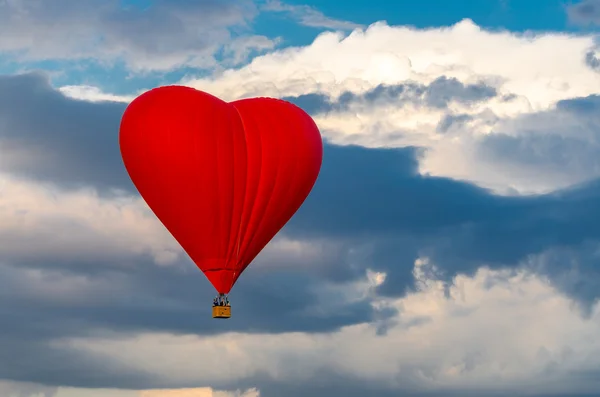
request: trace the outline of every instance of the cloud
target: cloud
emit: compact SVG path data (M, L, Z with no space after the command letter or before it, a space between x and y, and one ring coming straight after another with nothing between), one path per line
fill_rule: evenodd
M486 163L498 173L499 168L504 168L504 175L498 175L506 184L523 185L528 183L533 190L548 191L558 187L565 187L590 181L600 176L600 164L597 160L600 149L597 143L600 119L597 115L600 105L600 99L596 94L586 97L562 100L557 103L554 109L499 121L494 128L494 132L480 139L474 150L480 162Z
M380 292L390 296L401 296L411 284L411 264L422 251L432 255L448 279L460 272L472 273L484 262L497 268L512 266L527 259L529 255L545 252L558 244L576 249L587 240L598 240L597 217L597 186L591 185L569 192L532 198L498 197L468 184L417 175L417 151L410 149L373 149L326 145L322 174L309 199L278 240L269 246L235 291L246 299L238 304L244 321L255 328L273 331L330 329L374 318L379 314L369 309L367 300L346 303L343 311L336 314L337 304L322 307L330 318L323 322L316 313L297 317L299 313L309 313L321 299L313 292L327 283L347 283L362 277L368 266L389 275ZM134 316L138 303L116 309L112 300L96 302L102 306L101 312L79 309L78 316L94 323L98 319L126 329L150 328L208 331L198 320L190 321L183 318L196 309L183 303L198 299L182 291L193 291L202 279L188 278L188 272L197 272L188 261L184 271L133 266L140 255L153 258L159 264L174 263L181 251L140 200L125 194L101 196L89 189L63 191L51 186L42 186L5 177L3 197L5 240L11 242L3 247L3 258L39 269L44 258L46 270L61 262L61 268L80 274L111 272L142 272L135 277L155 291L168 289L167 285L180 285L182 292L174 301L153 304L155 313L151 318ZM71 295L88 289L92 302L118 280L110 278L110 284L91 284L72 278L70 288L60 287L63 295L48 297L42 284L34 288L45 302L64 302ZM571 284L563 285L562 280L573 268L550 267L542 270L565 291L592 303L596 294L577 295L573 285L596 276L593 270L571 276ZM32 284L43 276L34 272L20 282L12 272L3 277L11 285ZM267 314L250 314L265 303L285 313L274 319ZM174 318L173 304L188 307ZM278 287L273 291L264 291L264 283ZM326 301L334 301L339 293L331 292ZM136 286L126 279L123 289ZM104 104L87 104L102 110ZM165 323L162 316L170 316L171 321ZM135 288L138 294L152 296ZM88 183L95 183L91 174ZM68 151L62 157L69 160ZM70 167L79 168L75 161Z
M228 99L254 95L259 91L262 95L295 96L312 93L322 93L334 98L347 91L361 93L382 84L393 85L413 81L426 85L441 76L453 77L464 83L483 81L499 89L500 94L511 94L526 98L528 102L520 107L520 112L547 109L558 100L594 94L600 86L600 77L586 66L584 60L586 52L594 46L594 37L590 35L571 35L563 33L540 33L524 35L506 31L487 31L467 19L448 27L420 29L403 26L389 26L381 22L374 23L364 30L358 29L347 35L337 32L323 32L309 46L286 48L255 58L246 66L221 73L213 78L185 78L186 83ZM513 67L517 58L521 67Z
M361 276L366 266L345 267L352 249L372 261L394 281L388 293L401 294L410 281L410 264L423 249L430 252L451 277L459 271L473 271L484 261L499 266L512 266L530 254L540 253L556 244L577 246L587 239L598 239L598 230L588 223L596 217L598 188L593 184L559 194L528 198L510 197L500 198L466 183L419 175L424 153L421 149L369 149L352 146L338 147L326 143L323 170L313 192L298 214L283 232L278 248L265 252L265 263L283 261L300 264L310 257L309 271L331 280L346 281ZM38 258L47 255L67 261L84 251L93 260L106 258L107 252L130 260L136 255L149 255L160 264L175 260L181 251L140 200L130 196L134 191L123 170L117 145L108 145L105 134L117 134L116 124L124 105L116 103L89 103L66 98L55 91L37 75L5 78L7 94L13 86L22 97L6 95L5 118L15 121L8 142L21 149L4 160L6 172L52 182L72 189L64 193L56 187L40 188L16 179L6 179L11 195L6 196L6 225L22 225L23 214L28 214L29 228L7 229L6 238L13 242L4 249L9 258ZM434 93L442 92L431 106L448 107L455 103L471 104L495 98L495 90L480 84L465 85L455 80L441 78L428 85L381 86L362 94L345 94L336 104L321 96L310 97L318 106L347 108L395 101L427 104ZM490 159L501 163L502 155L516 163L527 160L527 149L539 153L539 164L528 160L534 169L545 170L552 164L566 164L561 157L519 144L524 154L497 140L511 136L507 133L484 137L475 153L483 153L481 163ZM557 112L574 112L571 120L582 120L588 113L593 121L595 103L592 99L560 102ZM45 140L45 152L55 156L54 169L30 154L31 143ZM547 126L560 127L556 118L541 123L542 117L554 117L552 112L524 115L544 135ZM49 112L49 120L32 129L30 124L39 109ZM30 239L41 239L39 251L28 249ZM59 227L64 229L63 235L72 236L69 241L51 232ZM92 185L96 187L72 190L73 183ZM60 115L66 115L55 128L52 119ZM85 131L78 135L69 134L62 138L64 131ZM69 247L70 241L77 241L76 250ZM35 197L40 201L26 200L22 197ZM495 246L500 235L503 245ZM583 205L588 209L584 214L579 210ZM588 161L595 160L591 149ZM556 218L555 212L563 213L564 217ZM60 252L74 252L61 257ZM45 131L52 139L38 132Z
M313 254L311 261L320 265L309 268L332 280L346 280L361 276L364 266L353 269L340 266L352 246L378 256L379 267L397 281L395 293L401 292L408 283L410 266L393 265L401 245L404 264L411 264L420 249L445 254L448 260L441 264L451 277L458 271L470 271L485 262L501 265L512 265L530 254L542 252L555 244L579 245L587 239L598 239L598 230L587 223L596 217L597 184L586 185L572 191L528 198L510 197L500 198L466 183L419 175L426 153L421 149L369 149L352 146L338 147L326 143L323 170L312 194L282 235L290 240L280 240L282 256L296 252L301 261ZM40 188L16 179L6 179L11 195L6 196L6 225L22 225L23 214L28 214L29 228L7 229L6 238L14 242L4 249L11 258L36 258L36 251L28 249L30 238L41 238L40 256L70 251L69 242L50 232L59 227L77 243L76 248L98 259L113 251L118 256L150 255L160 263L175 259L180 251L140 200L131 198L134 191L123 169L117 147L104 137L113 134L116 142L118 120L124 105L117 103L91 103L67 98L56 92L38 74L5 78L4 118L12 128L0 131L0 135L10 133L0 144L20 149L3 158L5 173L57 183L70 189L66 194L56 187ZM595 124L595 98L561 101L555 110L530 114L505 121L503 132L483 137L472 146L480 164L493 161L509 170L523 169L539 180L544 171L563 172L565 184L579 170L587 178L594 178L595 150L593 145L549 146L543 138L555 128L559 131L571 131L570 139L584 141ZM494 89L482 84L465 85L456 80L441 78L428 85L379 86L362 94L345 94L335 103L322 96L295 98L316 104L316 109L354 109L358 106L384 106L389 102L407 102L445 108L462 103L468 106L496 98ZM524 125L538 134L546 153L536 146L533 132L526 139L510 132L522 130ZM51 168L36 155L35 148L41 141L46 149L43 154L55 156ZM579 136L573 134L575 124L564 124L565 120L576 123L588 120ZM48 113L48 117L43 124L31 124L40 110ZM278 251L270 251L268 259L279 263ZM499 235L503 236L503 248L493 246ZM581 146L588 150L588 157L581 157ZM568 158L578 158L579 163L567 164ZM22 198L35 196L42 204ZM554 216L555 211L565 214L561 219ZM72 189L83 184L95 187ZM581 205L589 210L581 214ZM436 92L437 102L430 103Z
M126 104L110 102L98 104L68 98L51 87L46 77L37 73L12 76L0 76L0 149L3 153L0 163L1 170L23 177L49 179L55 182L68 184L72 186L92 183L105 188L109 186L130 187L131 183L122 165L117 142L120 120Z
M53 387L50 387L28 383L12 382L4 381L0 380L0 392L3 396L12 397L31 397L35 396L46 397L56 397L57 388Z
M174 336L162 333L83 338L66 338L56 342L56 346L66 346L123 363L129 368L155 375L157 384L171 385L212 382L216 384L227 384L232 379L267 378L276 383L309 382L323 372L361 381L365 387L376 384L390 390L476 390L480 393L511 389L516 395L525 390L534 394L587 391L599 386L592 378L581 382L574 374L597 369L598 363L595 358L600 347L595 341L599 323L597 306L588 320L581 318L568 299L540 279L526 272L512 272L481 269L473 276L457 276L447 296L442 282L427 275L426 268L433 265L423 258L415 263L414 273L418 288L401 299L380 300L377 304L395 307L400 313L384 335L378 335L373 324L358 324L346 327L332 334L310 335L293 333L276 335L228 333L205 338L189 335ZM227 372L220 371L223 366L228 368Z
M421 29L375 23L364 30L357 30L347 35L329 32L320 34L311 45L280 50L256 58L247 66L222 72L212 78L185 78L184 83L229 99L250 96L269 95L296 99L311 112L326 137L336 144L355 144L371 147L396 147L417 146L425 149L419 164L419 173L472 182L501 194L528 194L545 193L598 177L595 168L579 163L581 156L593 164L595 152L592 135L596 127L594 115L577 123L572 109L564 109L560 104L581 100L594 95L600 90L600 76L593 66L596 46L593 35L573 35L562 33L530 33L526 35L505 31L485 31L468 19L449 27ZM558 159L548 152L542 155L545 163L554 163L547 170L538 165L538 161L514 161L510 153L501 154L505 135L515 140L542 139L548 147L566 138L569 142ZM545 120L543 137L528 138L533 120ZM525 147L522 156L537 156ZM495 154L488 156L493 141L501 146L491 150ZM466 95L476 95L470 101ZM574 126L577 132L569 136Z
M221 71L212 78L188 79L184 82L227 99L249 96L282 96L299 104L312 113L325 136L333 143L380 147L418 146L425 149L419 161L420 174L446 177L472 182L501 194L535 194L548 192L588 181L599 176L595 162L597 150L594 139L597 121L592 111L582 116L564 104L591 100L600 87L600 76L594 68L595 44L593 36L546 33L524 36L509 32L487 32L466 19L460 23L446 28L417 29L374 24L364 31L358 30L347 36L337 33L322 33L310 46L284 49L254 59L248 66ZM62 90L72 97L106 99L110 96L81 87L76 94L72 88ZM520 68L506 62L511 59L520 59Z
M590 50L590 51L586 53L586 55L585 59L586 63L591 69L596 71L600 71L600 60L598 57L597 51L594 50Z
M209 388L197 388L193 389L182 389L152 390L142 391L139 393L139 397L208 397L259 397L260 393L255 389L251 389L242 392L240 391L232 392L214 391Z
M158 396L173 397L259 397L260 393L255 389L229 391L215 390L209 387L201 388L171 389L141 390L111 389L92 389L65 387L47 387L33 384L18 382L0 381L0 391L4 397L154 397Z
M592 37L544 34L525 38L508 32L487 32L465 20L451 28L420 30L377 24L347 36L325 33L309 46L279 51L255 59L248 68L221 70L213 77L191 83L227 98L256 94L283 96L311 111L327 139L322 174L305 205L241 278L233 291L234 317L226 322L209 321L212 288L136 195L122 166L116 143L120 116L129 98L114 96L89 86L52 88L44 76L35 74L0 77L0 240L0 317L0 378L49 385L31 393L91 394L94 387L112 387L111 394L186 387L198 393L238 389L249 396L340 395L478 395L497 392L544 394L597 392L598 279L597 254L600 240L596 152L598 74L585 59L593 43ZM544 194L500 196L479 186L490 186ZM511 59L524 59L517 69Z
M364 27L364 26L353 22L334 19L326 16L322 13L311 6L303 5L294 5L286 4L278 0L268 0L262 8L262 10L273 12L286 13L296 20L302 25L315 28L321 28L339 30L350 30Z
M338 99L334 101L324 94L308 94L297 97L284 97L285 99L293 102L307 111L316 115L333 111L341 112L354 110L352 105L383 106L391 104L395 107L401 107L407 104L435 108L447 109L452 102L468 104L488 100L497 96L496 89L481 82L474 84L464 84L455 78L449 78L442 76L427 85L413 82L395 85L379 85L363 93L358 94L348 91L340 95Z
M261 52L273 49L282 39L278 38L273 41L265 36L258 36L245 36L237 38L224 46L224 53L226 58L229 62L223 62L216 66L218 69L231 64L236 65L241 64L247 60L251 54L255 51Z
M146 8L134 5L122 6L119 1L87 0L64 0L58 8L52 2L42 1L14 0L0 3L0 51L21 62L52 60L82 61L114 64L123 62L130 70L138 72L151 71L163 71L185 66L200 68L214 67L216 63L214 56L221 47L231 41L233 28L247 34L242 40L232 44L233 60L238 63L250 49L260 50L273 47L268 38L248 36L248 24L257 14L257 9L251 1L242 0L225 3L211 0L193 1L182 0L172 1L154 1Z
M115 102L130 103L136 96L122 96L105 93L103 92L97 87L85 85L72 85L68 86L63 86L58 89L64 95L69 98L92 102Z
M355 253L377 270L388 273L388 280L385 293L394 295L403 294L410 278L409 264L421 253L433 257L440 269L450 278L461 272L472 273L484 263L494 268L511 267L526 260L530 255L542 253L554 247L562 247L577 251L587 242L597 242L600 237L600 230L595 226L598 221L598 181L556 193L530 197L501 197L469 184L439 178L418 176L414 149L369 149L357 147L325 146L323 170L313 192L285 230L291 236L343 237L353 241ZM593 258L587 257L584 264L556 266L546 273L554 282L568 273L578 282L584 283L597 277ZM585 295L585 301L594 302L597 294ZM577 268L586 268L586 272L578 272ZM573 293L577 290L570 286L569 291ZM595 289L587 288L588 293Z
M77 258L80 263L85 263L90 259L111 261L129 259L141 255L152 255L157 263L164 264L173 262L182 250L170 235L151 213L141 198L120 194L107 198L100 197L92 188L64 191L52 185L42 185L17 180L5 175L0 175L0 217L3 225L0 229L0 236L5 243L0 248L0 256L6 261L38 261L42 260L71 261Z
M600 24L600 1L596 0L584 0L577 3L568 5L567 8L567 14L570 22L580 25Z
M395 309L398 314L387 321L385 332L379 332L377 322L352 324L332 333L309 334L294 332L277 334L263 333L222 332L212 336L151 331L125 333L100 324L96 332L73 335L56 333L47 344L61 364L54 367L54 374L65 374L63 378L49 378L39 371L36 380L62 385L56 388L3 382L0 386L10 391L29 390L55 397L79 396L90 397L98 395L128 397L165 393L167 388L209 384L218 389L235 389L244 384L256 384L262 397L276 396L294 384L293 396L308 390L339 392L348 384L353 384L354 392L378 390L384 396L405 392L409 395L419 395L423 392L466 395L476 391L478 395L509 390L515 395L553 393L583 393L598 390L597 377L580 378L578 374L595 373L597 366L598 347L595 339L600 324L598 307L594 306L589 317L584 319L566 296L550 286L545 280L525 270L517 271L479 269L473 276L457 275L448 290L444 281L437 277L435 265L425 257L415 262L412 272L416 288L403 297L391 299L375 296L372 305ZM363 294L375 285L388 281L381 273L368 281L346 285L347 297ZM28 346L36 352L36 361L25 363L23 355L17 355L19 366L12 365L13 377L20 366L29 371L44 368L36 364L42 357L38 345ZM191 393L210 393L208 388L169 390L175 396ZM249 390L215 395L256 396L258 391ZM111 385L111 390L84 388L85 383L101 388ZM7 353L19 353L14 342ZM140 392L121 388L148 390Z
M87 338L93 335L111 338L117 335L151 332L160 332L171 335L189 334L206 335L249 331L267 333L296 332L329 332L345 325L369 321L378 309L370 307L370 291L376 280L366 279L335 285L301 271L268 269L257 263L245 275L232 297L235 316L227 324L210 321L210 304L213 290L198 270L190 262L182 266L154 267L143 261L123 263L100 260L91 264L93 257L81 262L57 265L49 259L25 266L21 264L10 265L0 264L0 314L5 321L0 334L0 378L59 386L94 387L162 387L146 372L126 368L107 357L94 357L77 349L61 346L59 341L69 336ZM286 258L298 261L294 256L288 254ZM195 385L217 385L210 382Z

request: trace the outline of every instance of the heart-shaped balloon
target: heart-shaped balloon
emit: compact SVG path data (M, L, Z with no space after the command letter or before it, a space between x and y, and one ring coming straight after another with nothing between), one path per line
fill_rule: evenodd
M125 166L136 188L154 213L208 278L219 293L228 293L242 272L301 206L317 179L322 161L323 145L318 128L309 115L299 108L285 101L269 98L251 98L227 103L212 95L184 86L167 86L153 89L141 95L129 104L122 118L120 130L120 149Z

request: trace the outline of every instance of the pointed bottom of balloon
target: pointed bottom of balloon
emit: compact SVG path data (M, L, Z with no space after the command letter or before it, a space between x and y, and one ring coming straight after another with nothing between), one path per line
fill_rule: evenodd
M228 294L233 286L234 280L236 274L235 270L220 269L216 270L203 270L205 275L220 295L221 294Z

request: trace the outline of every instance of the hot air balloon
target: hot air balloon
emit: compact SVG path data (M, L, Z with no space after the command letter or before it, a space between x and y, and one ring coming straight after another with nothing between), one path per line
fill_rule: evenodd
M205 92L182 86L166 86L153 89L140 95L127 106L121 121L119 139L121 153L126 170L144 200L218 292L213 305L213 318L230 318L231 309L227 295L245 269L302 205L316 181L321 168L323 148L320 132L311 117L298 107L285 101L271 98L255 98L226 102Z

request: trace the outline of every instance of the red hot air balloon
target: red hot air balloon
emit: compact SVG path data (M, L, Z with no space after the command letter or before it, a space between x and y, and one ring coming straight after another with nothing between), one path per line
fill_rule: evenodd
M213 317L230 317L229 300L223 308L221 300L231 289L243 271L300 207L310 192L318 176L322 161L323 146L319 130L309 115L296 106L281 100L269 98L244 99L228 103L204 92L183 86L164 86L145 92L130 103L122 117L120 129L120 148L125 167L138 191L157 217L171 233L220 294L213 308Z

